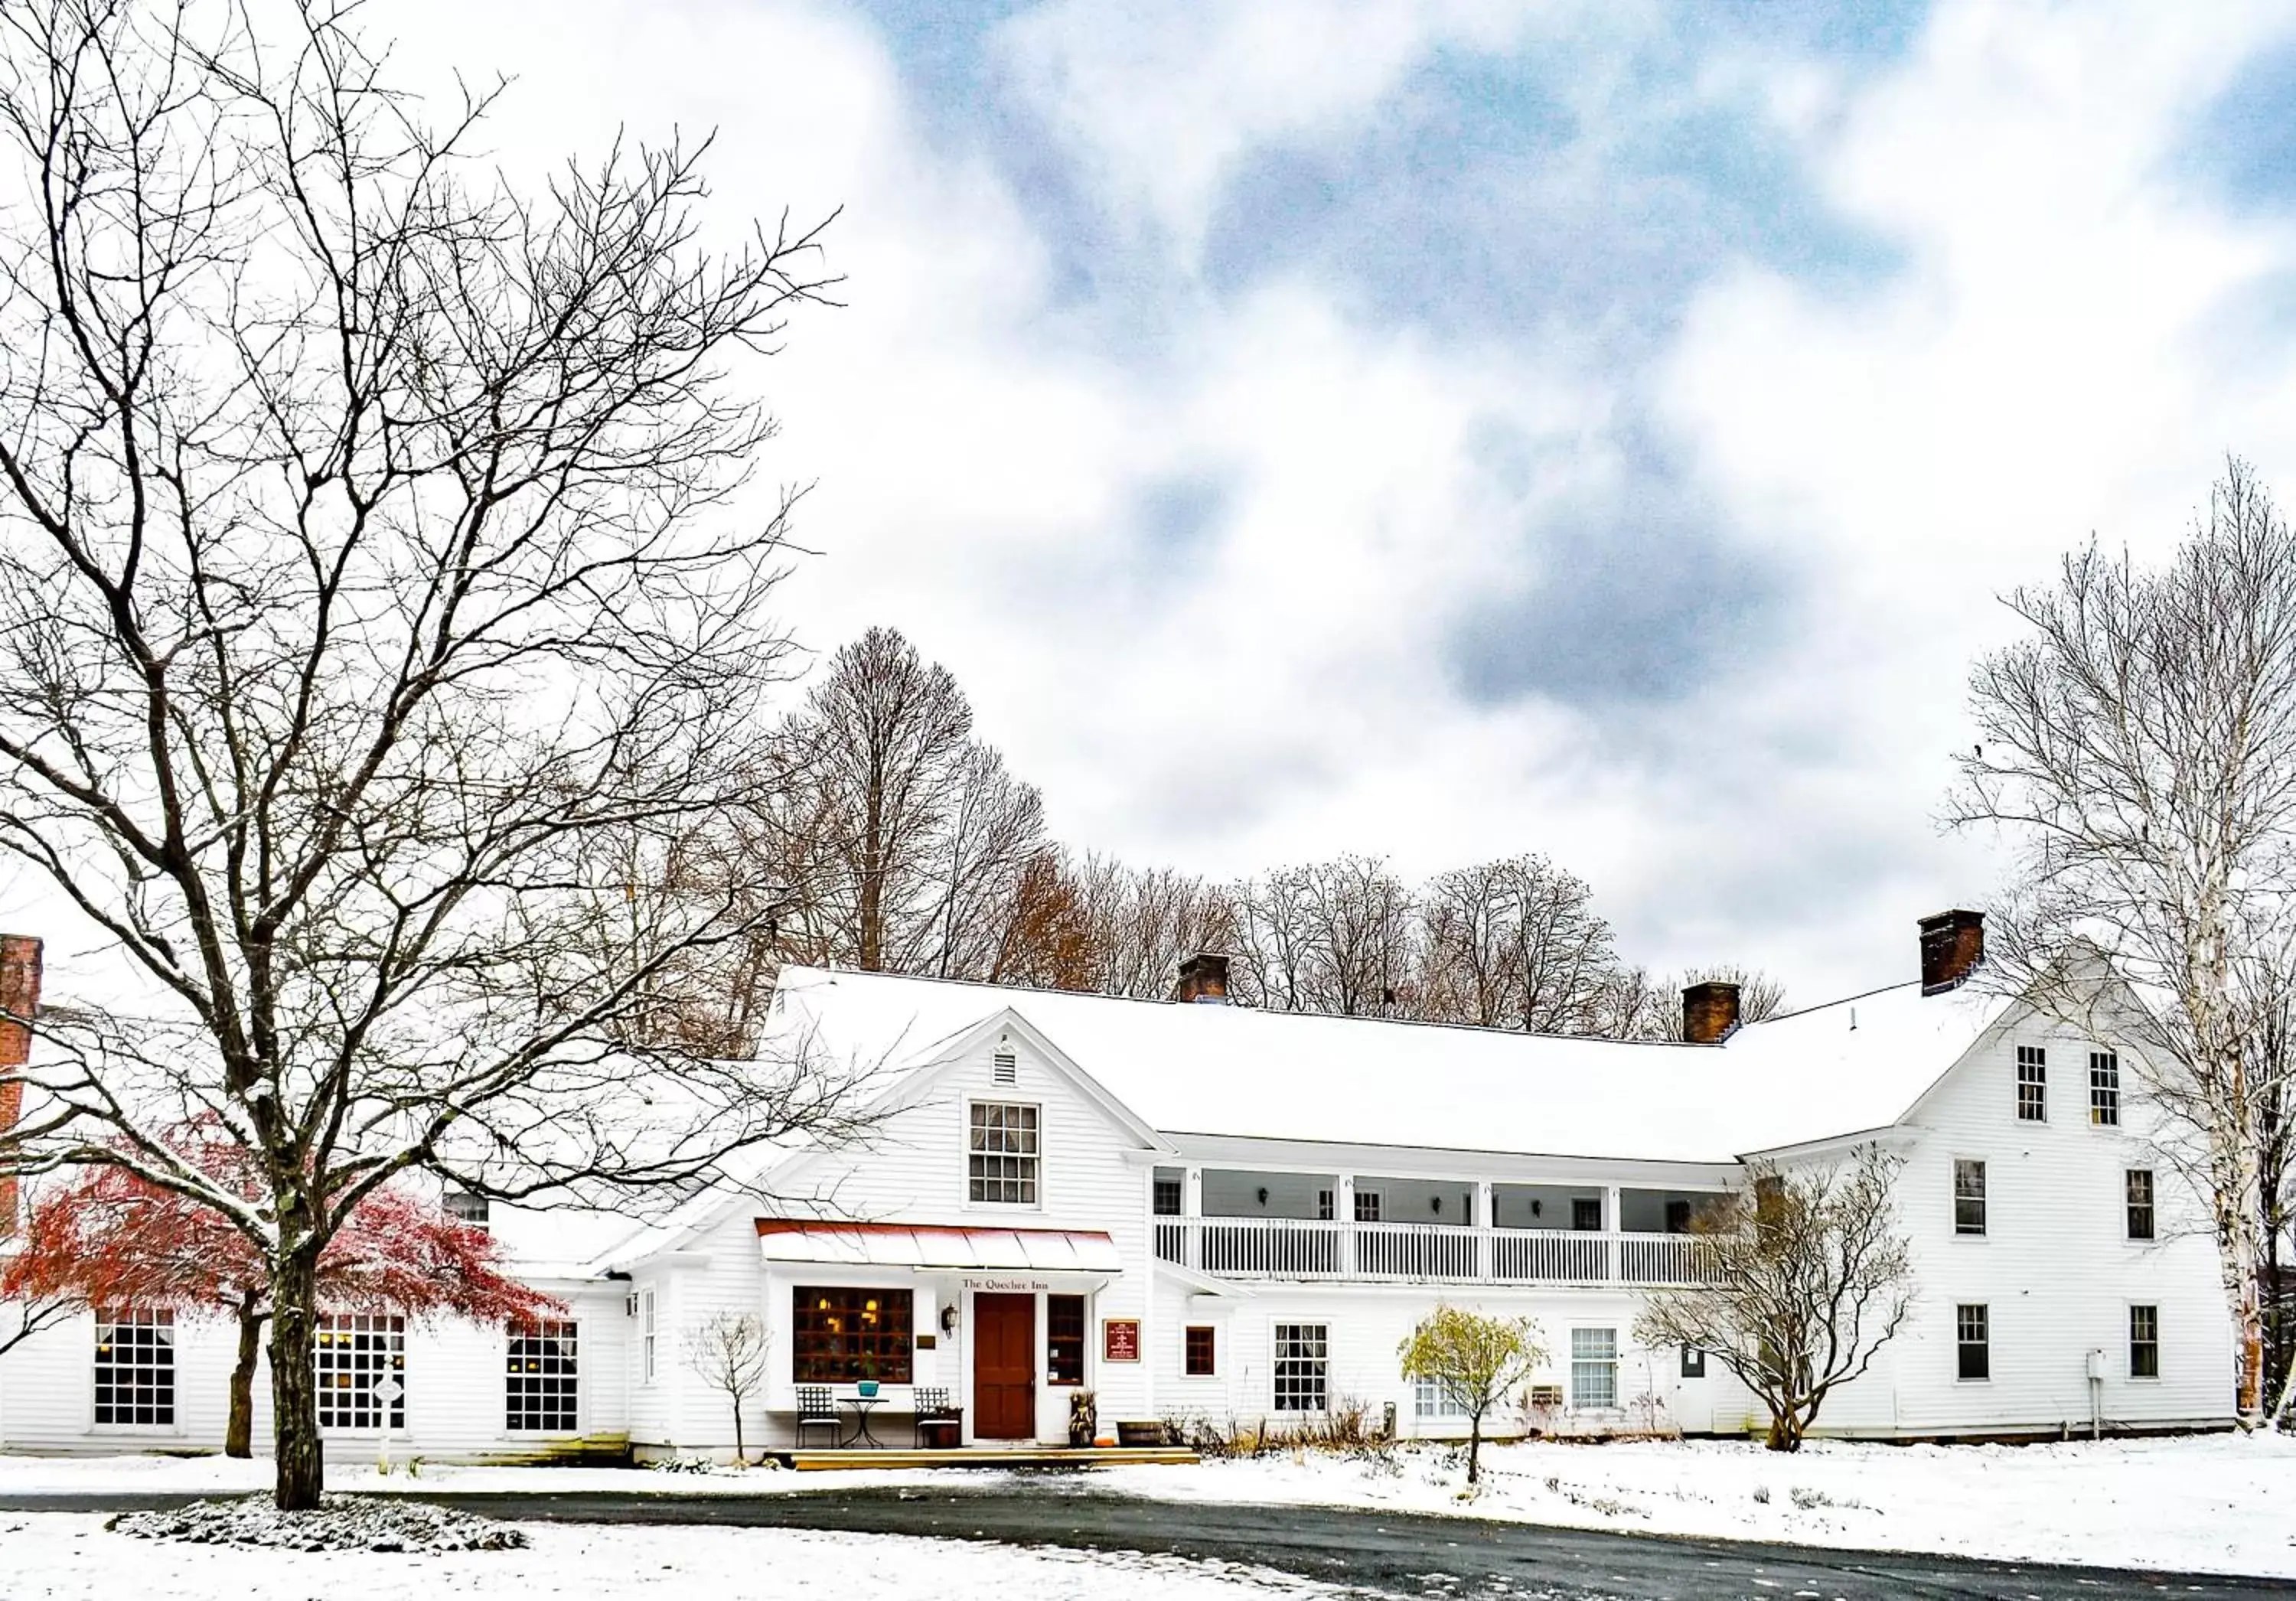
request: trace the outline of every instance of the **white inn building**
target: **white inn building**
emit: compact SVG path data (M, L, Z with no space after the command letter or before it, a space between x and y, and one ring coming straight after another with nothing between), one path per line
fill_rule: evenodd
M964 1444L1066 1441L1071 1395L1095 1392L1100 1428L1187 1416L1276 1424L1358 1400L1408 1436L1458 1433L1464 1424L1398 1373L1398 1343L1439 1302L1537 1318L1550 1356L1522 1423L1553 1431L1734 1433L1763 1425L1759 1406L1700 1352L1638 1346L1633 1328L1644 1295L1693 1271L1690 1219L1758 1157L1791 1166L1877 1141L1903 1156L1897 1205L1915 1260L1919 1300L1874 1369L1826 1402L1816 1433L1880 1438L2054 1435L2070 1431L2210 1428L2231 1422L2233 1340L2201 1213L2152 1145L2150 1116L2116 1040L2078 1037L1964 980L1982 952L1976 914L1923 920L1923 979L1741 1027L1728 986L1702 986L1685 998L1691 1044L1647 1044L1266 1012L1228 1006L1218 957L1189 962L1173 1001L1148 1002L834 971L786 970L775 1001L775 1030L840 1059L881 1064L877 1131L863 1147L779 1153L742 1188L704 1196L663 1224L494 1208L491 1221L529 1279L568 1302L563 1320L520 1330L345 1316L322 1339L329 1436L339 1457L373 1450L388 1425L396 1453L459 1458L726 1450L734 1440L728 1405L684 1360L687 1334L720 1311L758 1314L770 1333L770 1377L744 1416L751 1444L828 1446L852 1434L860 1383L880 1387L871 1434L907 1446L914 1416L945 1402ZM0 1449L51 1452L217 1447L223 1429L232 1331L160 1308L122 1308L51 1329L0 1360ZM825 1398L835 1419L800 1427Z

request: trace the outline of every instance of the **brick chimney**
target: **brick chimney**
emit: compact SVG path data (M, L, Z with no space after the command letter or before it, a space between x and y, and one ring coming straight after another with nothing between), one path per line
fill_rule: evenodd
M40 993L42 940L32 936L0 935L0 1137L14 1127L21 1110L22 1083L14 1071L29 1062L31 1035L29 1023L37 1013ZM16 1231L19 1186L13 1178L0 1178L0 1239Z
M1692 1044L1718 1044L1738 1026L1742 989L1737 982L1709 980L1685 988L1682 992L1683 1038Z
M1226 1004L1229 957L1225 955L1201 951L1180 963L1173 999L1185 1003Z
M1972 910L1954 909L1919 919L1922 987L1923 995L1944 993L1960 986L1984 958L1983 913Z

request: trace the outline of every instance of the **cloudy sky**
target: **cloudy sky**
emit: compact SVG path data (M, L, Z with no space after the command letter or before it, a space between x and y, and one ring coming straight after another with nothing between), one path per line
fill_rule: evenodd
M1126 4L563 0L549 8L376 0L411 69L515 75L493 139L510 166L635 135L718 130L715 204L726 218L844 209L828 236L847 307L800 317L767 374L784 427L767 472L815 485L800 531L817 551L784 595L800 636L825 650L872 622L893 623L961 675L981 719L1073 842L1221 874L1349 849L1387 855L1409 874L1518 850L1544 850L1592 880L1629 954L1657 965L1733 958L1769 966L1804 1000L1911 975L1915 915L1987 894L1989 853L1935 828L1971 654L2005 636L1998 595L2090 535L2153 555L2172 545L2228 449L2246 455L2295 499L2296 12L2232 5L1480 4L1472 0L1129 0Z

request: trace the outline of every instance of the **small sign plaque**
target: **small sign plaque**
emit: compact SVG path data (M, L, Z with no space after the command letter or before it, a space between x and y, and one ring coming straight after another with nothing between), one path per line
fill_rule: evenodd
M388 1407L399 1399L404 1392L401 1385L388 1373L378 1378L371 1387L371 1392L375 1400L383 1406Z
M1110 1362L1136 1362L1140 1360L1140 1322L1136 1319L1106 1319L1103 1323L1103 1360Z

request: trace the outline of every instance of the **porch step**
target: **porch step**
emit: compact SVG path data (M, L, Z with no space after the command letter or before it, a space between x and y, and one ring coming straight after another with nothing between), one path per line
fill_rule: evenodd
M1194 1465L1201 1459L1194 1450L1185 1448L1163 1447L1072 1449L1070 1448L977 1448L927 1449L884 1449L768 1452L784 1466L799 1471L905 1468L1081 1467L1144 1465Z

